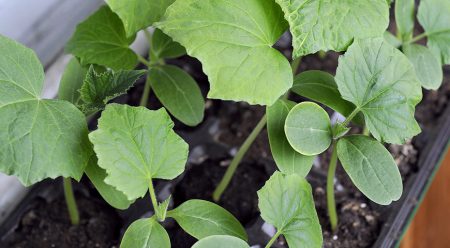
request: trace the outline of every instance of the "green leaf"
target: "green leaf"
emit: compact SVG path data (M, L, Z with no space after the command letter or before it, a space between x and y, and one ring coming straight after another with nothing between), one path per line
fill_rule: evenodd
M321 228L314 204L311 187L305 179L300 176L295 174L289 175L284 175L279 172L275 172L262 188L257 192L259 200L259 206L261 213L261 217L267 222L275 226L278 230L286 239L289 247L302 247L317 248L322 247L322 233Z
M442 62L444 64L450 64L450 25L449 27L450 19L450 1L446 0L421 0L418 11L418 20L421 25L424 29L427 35L427 45L433 52Z
M174 58L179 57L186 54L186 49L178 43L173 41L170 37L165 34L159 29L155 29L152 38L153 51L156 57L160 59Z
M129 0L125 1L121 0L105 0L111 9L113 11L119 16L123 23L127 36L130 37L136 34L136 32L147 27L151 26L154 22L159 21L164 14L166 10L175 0Z
M153 247L162 248L170 248L171 246L169 237L166 231L157 221L152 218L147 218L145 219L140 219L132 223L126 231L120 245L120 248L155 248Z
M395 16L398 32L399 32L401 36L403 41L408 41L412 38L414 26L414 20L415 16L414 15L415 1L413 0L396 0L395 5Z
M440 61L433 54L430 49L421 45L412 44L403 46L403 52L409 59L414 66L416 74L421 83L424 88L429 89L438 89L443 81L443 74Z
M345 116L349 116L356 107L350 102L344 100L339 92L335 81L333 76L326 72L315 70L309 70L311 71L306 71L299 74L294 78L294 84L291 91L299 95L321 103ZM360 125L364 125L364 120L362 115L358 115L353 120L356 124Z
M0 35L0 114L1 118L0 127L0 171L10 175L16 175L24 185L28 186L46 178L69 177L79 180L88 162L91 152L89 148L88 131L84 115L73 105L65 101L41 99L44 80L44 71L36 55L33 51L10 39Z
M98 192L107 203L115 208L123 210L127 209L133 202L128 200L126 196L120 191L119 191L112 186L105 183L104 181L107 175L105 170L101 168L97 165L97 159L94 152L88 165L85 170L85 172L89 179L95 187Z
M289 144L299 153L310 156L319 154L325 151L330 145L332 140L331 127L331 123L327 112L318 105L312 102L302 102L292 108L286 118L284 129Z
M398 200L401 196L402 192L402 179L398 168L394 160L388 150L379 142L369 137L362 135L356 135L341 138L337 144L337 151L339 159L348 175L359 190L371 200L379 204L387 205L394 201Z
M342 137L347 134L350 130L351 129L341 123L337 122L332 128L332 131L333 139L338 139Z
M166 218L168 208L170 203L171 195L169 197L157 206L158 209L157 214L160 216L157 216L159 220L165 220Z
M190 126L194 126L198 124L203 120L204 114L205 103L199 87L193 78L183 70L175 66L169 65L159 65L150 68L148 76L150 77L150 81L155 94L161 102L168 110L172 115L185 124Z
M93 66L91 66L88 71L83 84L79 92L80 92L82 101L82 108L85 113L94 112L103 109L110 100L127 92L129 88L133 86L138 79L147 72L144 70L127 70L123 71L121 70L116 72L108 70L98 75Z
M90 133L89 137L94 146L98 159L99 166L107 171L106 183L125 193L130 201L144 196L148 190L150 180L155 178L164 179L172 179L183 172L187 160L188 146L172 129L174 125L166 111L162 108L156 111L149 110L143 107L133 107L115 104L108 104L99 121L98 130Z
M193 245L192 248L249 248L249 246L247 243L240 239L232 236L220 235L213 235L215 236L210 236L200 240Z
M420 132L420 128L414 117L414 111L415 107L422 97L422 91L420 83L415 74L415 69L409 61L407 57L398 50L390 45L381 38L356 40L348 50L345 55L340 57L335 79L342 97L356 105L357 111L361 111L364 115L366 124L372 135L377 139L383 142L400 144L412 137Z
M290 110L294 107L295 103L288 100L280 99L271 106L267 108L267 128L271 151L274 159L280 171L286 174L297 174L304 177L308 174L313 164L314 156L306 156L299 153L292 148L287 139L284 130L284 126L286 118Z
M161 22L154 24L186 48L188 54L199 59L202 63L204 71L208 77L211 85L208 97L225 100L246 101L251 104L271 105L292 86L292 71L286 58L278 51L272 47L286 29L286 24L283 19L281 9L272 1L250 0L186 0L177 1L168 8Z
M79 104L80 96L79 91L78 91L81 87L83 83L87 70L81 66L76 58L72 58L67 65L62 76L59 88L58 97L59 99L68 101L77 106Z
M402 45L402 41L401 41L394 35L388 31L385 31L384 35L383 36L386 42L393 46L394 47L398 48Z
M175 219L184 230L195 238L200 239L213 235L230 235L241 239L247 241L247 235L245 230L236 218L229 212L218 205L204 200L188 200L175 209L168 212L167 216Z
M69 41L66 46L66 50L79 58L82 65L93 64L99 64L116 70L123 69L133 69L137 63L137 55L128 47L133 41L135 37L127 38L125 32L123 25L119 17L110 10L107 6L103 6L96 12L77 26L75 32Z
M293 56L298 57L305 55L314 53L321 50L326 51L330 50L339 51L344 51L351 43L354 38L364 38L381 36L388 26L389 20L389 9L385 0L371 0L365 1L343 0L317 0L313 1L305 0L276 0L285 14L285 19L290 23L290 30L293 36L292 41L294 49Z

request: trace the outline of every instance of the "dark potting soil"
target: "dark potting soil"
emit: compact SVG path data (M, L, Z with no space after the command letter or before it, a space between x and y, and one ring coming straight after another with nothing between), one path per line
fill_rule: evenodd
M91 247L105 248L116 247L120 234L121 223L117 213L101 199L97 198L91 198L81 195L77 195L77 202L80 213L80 222L78 226L71 225L64 198L60 197L48 203L45 199L38 198L31 203L30 210L25 212L13 233L7 236L2 247L27 248L48 248L46 247L71 248L75 247L84 248L93 248Z

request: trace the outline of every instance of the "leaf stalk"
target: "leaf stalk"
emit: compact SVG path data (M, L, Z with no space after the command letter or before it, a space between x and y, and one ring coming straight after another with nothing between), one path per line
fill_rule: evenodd
M69 214L70 220L72 225L78 225L80 221L79 213L77 205L75 199L72 186L71 178L63 178L63 184L65 199Z
M333 232L336 230L338 222L338 218L336 208L334 189L334 183L335 173L337 166L337 152L336 141L334 141L332 145L333 148L328 171L326 188L327 202L328 213L330 221L331 228Z
M270 240L265 247L266 248L270 248L280 235L281 235L282 231L280 230L278 230L275 234Z

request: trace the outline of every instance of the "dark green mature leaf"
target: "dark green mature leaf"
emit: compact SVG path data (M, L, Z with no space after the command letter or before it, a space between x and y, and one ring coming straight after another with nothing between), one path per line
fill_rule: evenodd
M414 66L416 74L421 83L424 88L429 89L438 89L443 81L443 73L440 61L437 58L431 51L430 49L421 45L411 44L409 45L403 46L403 52L409 59Z
M419 22L424 29L427 35L427 45L440 60L441 60L443 64L450 64L450 1L446 0L421 0L418 11L418 18Z
M175 66L169 65L159 65L151 68L149 70L148 76L150 77L150 81L155 94L161 102L168 110L172 115L185 124L190 126L194 126L198 124L203 120L204 114L205 102L201 93L200 89L194 79L187 73L183 70Z
M370 199L378 204L387 205L394 201L398 200L401 196L402 192L402 179L398 168L394 160L388 150L381 144L377 141L367 136L361 135L356 135L341 138L337 144L337 150L338 156L345 170L353 182L362 193Z
M148 27L161 18L164 14L166 10L175 0L129 0L125 1L121 0L106 0L107 3L112 10L119 16L123 23L126 32L128 37L134 36L136 32L140 30Z
M396 0L395 5L395 17L398 31L400 34L403 41L409 41L412 37L414 26L414 15L415 1L413 0Z
M267 108L267 128L271 151L274 159L280 171L286 174L297 174L304 177L308 174L313 164L314 156L306 156L297 152L292 148L287 139L284 130L285 121L289 112L295 105L295 103L288 100L280 99L271 106Z
M173 41L170 37L165 34L159 29L155 29L152 38L153 51L156 57L162 59L171 58L175 58L186 54L186 52L185 48L178 43Z
M333 76L326 72L315 70L309 70L311 71L306 71L299 74L294 78L294 84L291 91L301 96L305 97L323 104L345 116L348 116L355 109L355 105L348 101L344 100L339 92L338 88ZM355 117L353 121L359 125L364 125L364 120L362 114Z
M144 219L140 219L132 223L125 233L120 245L121 248L170 248L171 246L169 237L165 229L153 218L146 218Z
M213 235L215 236L210 236L200 240L193 245L192 248L244 248L249 248L249 246L247 243L240 239L232 236L222 235Z
M286 118L284 130L290 145L299 153L310 156L319 154L326 150L330 145L332 140L331 123L327 112L318 105L312 102L302 102L292 108Z
M188 200L175 209L168 212L167 216L175 219L182 228L185 231L197 239L201 239L213 235L230 235L241 239L247 241L247 235L245 230L236 218L229 212L218 205L204 200Z
M99 166L107 171L106 183L125 193L130 201L139 197L143 197L148 190L150 180L155 178L164 179L172 179L183 172L187 160L188 146L172 129L174 125L166 111L162 108L156 111L149 110L143 107L133 107L115 104L109 104L103 112L98 125L98 129L88 135L94 145L94 149L97 155Z
M135 37L127 38L125 32L122 22L117 15L110 10L107 6L103 6L96 12L84 21L78 25L75 32L69 41L66 46L66 50L80 59L82 65L95 64L106 66L115 70L124 69L133 69L137 63L137 55L128 47L133 41Z
M421 86L416 76L414 68L405 55L395 48L390 45L381 38L356 40L348 50L345 55L340 57L335 79L342 97L356 105L358 111L360 111L364 114L367 127L373 136L380 141L399 144L412 137L420 132L420 128L414 117L414 111L415 107L422 97Z
M381 36L388 26L389 20L389 9L385 0L368 0L364 1L346 0L276 0L285 14L285 19L290 23L290 30L293 36L294 57L299 57L305 55L314 53L321 50L325 51L329 50L340 51L344 51L351 43L354 38L364 38Z
M199 59L202 63L204 71L208 75L211 87L208 97L225 100L246 101L253 104L271 105L292 86L292 71L286 58L272 46L279 38L286 29L286 24L283 19L281 9L272 1L248 0L186 0L177 1L168 8L162 22L154 24L186 48L188 54Z
M103 109L110 100L127 92L129 88L133 86L137 79L147 72L144 70L127 70L123 71L121 70L116 72L108 70L98 75L93 66L91 66L88 71L80 91L82 102L82 108L85 113L96 111Z
M82 175L91 154L87 137L88 131L84 116L76 107L66 101L41 99L41 95L44 81L44 71L36 55L33 51L10 39L0 35L0 114L1 118L0 127L0 171L10 175L16 175L23 184L28 186L46 178L69 177L79 180Z
M127 209L133 202L133 201L128 200L124 193L116 189L112 186L105 183L104 181L107 175L105 170L101 168L97 165L97 159L94 152L89 163L85 170L85 172L89 179L93 184L104 200L109 204L115 208L123 210Z
M321 228L315 208L311 187L305 179L300 176L295 174L289 175L284 175L279 172L275 172L267 182L263 188L258 191L259 206L261 213L261 217L267 222L273 225L283 234L287 241L289 247L300 247L317 248L322 247L322 233Z
M76 58L72 58L67 65L62 76L61 81L59 86L58 97L59 99L68 101L75 105L79 105L80 95L78 90L80 89L82 85L87 72L87 70L81 66Z

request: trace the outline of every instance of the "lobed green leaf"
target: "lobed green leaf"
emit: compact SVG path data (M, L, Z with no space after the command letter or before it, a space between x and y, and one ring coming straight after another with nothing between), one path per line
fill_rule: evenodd
M169 237L165 229L153 218L147 218L143 219L140 219L132 223L126 231L120 245L121 248L155 248L153 247L162 248L170 248L171 246Z
M282 13L278 6L272 1L248 0L244 1L236 0L186 0L177 1L168 8L161 22L154 24L186 48L188 54L199 59L202 63L204 71L208 76L211 85L208 97L225 100L246 101L251 104L271 105L292 86L292 71L286 58L279 52L272 47L286 29L286 24L282 17Z
M380 141L384 142L400 144L412 137L420 132L420 128L414 117L415 106L420 102L422 95L421 85L416 76L414 68L405 55L395 48L390 45L381 38L356 40L348 50L345 55L340 57L335 79L342 97L356 105L356 111L361 111L364 115L366 125L373 136Z
M295 174L289 175L284 175L279 172L275 172L262 188L257 192L259 201L258 205L260 209L262 218L267 222L275 226L278 230L286 239L289 247L306 247L317 248L322 247L323 238L321 228L314 204L311 187L305 179L300 176Z
M387 205L394 201L398 200L401 196L402 192L402 179L398 168L394 160L388 150L379 142L367 136L361 135L356 135L341 138L337 144L337 149L338 157L348 175L359 190L371 200L379 204Z
M98 159L99 166L107 171L106 183L125 193L130 201L139 197L143 197L148 190L150 180L155 178L164 179L173 179L184 171L188 152L188 145L172 129L174 125L166 111L162 108L156 111L149 110L143 107L133 107L115 104L109 104L103 112L98 125L98 130L90 133L89 137L94 146Z

